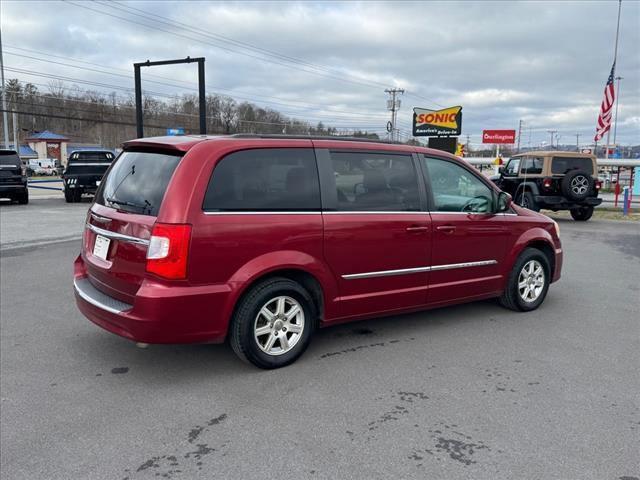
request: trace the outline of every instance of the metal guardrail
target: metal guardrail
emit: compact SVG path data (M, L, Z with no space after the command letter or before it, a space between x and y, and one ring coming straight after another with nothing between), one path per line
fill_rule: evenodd
M33 184L50 183L61 183L64 181L61 179L57 179L53 180L28 180L27 184L28 188L42 189L49 190L59 191L63 191L64 189L59 187L39 186Z
M607 159L603 158L598 158L597 161L598 166L609 166L632 167L640 166L640 159L615 159L611 158ZM493 165L495 161L495 157L464 157L464 159L473 165L479 165L488 166ZM503 160L505 164L509 157L504 157Z

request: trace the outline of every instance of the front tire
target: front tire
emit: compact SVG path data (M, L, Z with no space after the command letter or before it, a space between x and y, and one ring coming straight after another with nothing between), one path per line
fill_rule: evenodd
M25 188L24 192L20 193L16 198L19 204L23 204L24 205L29 203L29 196L27 188L26 190Z
M317 325L318 317L313 301L306 289L296 282L280 277L266 280L250 289L239 302L230 325L230 343L235 353L243 360L263 369L271 369L283 367L292 363L299 358L309 345L313 333Z
M580 207L572 209L570 211L572 218L577 221L585 221L589 220L592 216L594 211L594 206L589 206L587 207Z
M547 293L551 278L551 270L548 258L542 251L534 248L526 248L518 258L509 276L505 290L500 298L500 303L506 308L516 311L529 311L537 309L543 302Z
M540 209L531 192L526 190L525 192L521 192L518 196L516 200L516 204L528 209L534 211L538 212Z

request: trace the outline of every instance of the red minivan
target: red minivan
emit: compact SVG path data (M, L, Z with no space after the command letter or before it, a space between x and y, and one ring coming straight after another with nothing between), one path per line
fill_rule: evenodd
M495 297L506 307L520 311L534 310L543 302L550 284L561 277L562 251L557 224L549 218L513 204L510 197L460 158L427 148L350 139L279 136L238 135L219 137L195 136L147 138L130 141L105 175L87 216L81 252L74 265L74 285L78 307L85 316L108 331L137 342L154 343L223 342L227 337L237 355L261 368L277 368L293 362L305 351L316 328L353 320L414 311Z

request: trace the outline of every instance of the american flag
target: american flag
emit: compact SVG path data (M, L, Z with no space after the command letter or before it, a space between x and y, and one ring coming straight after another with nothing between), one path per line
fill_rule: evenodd
M612 118L612 114L615 98L614 80L615 70L615 62L614 62L604 90L604 97L601 106L597 122L596 133L594 139L597 143L604 135L604 134L610 130Z

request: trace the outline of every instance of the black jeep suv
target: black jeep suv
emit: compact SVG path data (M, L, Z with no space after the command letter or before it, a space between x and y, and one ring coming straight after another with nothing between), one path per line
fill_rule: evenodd
M0 150L0 198L8 198L13 201L17 201L21 204L27 204L29 200L26 171L23 167L20 159L15 150Z
M554 211L569 210L574 220L585 221L592 217L594 208L603 201L597 196L601 185L597 177L597 165L595 156L586 153L552 152L528 152L511 157L507 164L499 169L500 175L491 178L500 189L512 195L516 204L538 212L542 208Z
M87 150L85 151L74 151L69 155L67 166L62 176L64 184L64 194L66 202L79 202L83 193L94 194L98 187L106 171L111 164L114 158L113 152L106 150Z

